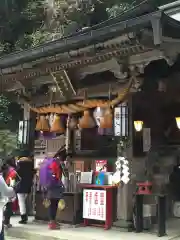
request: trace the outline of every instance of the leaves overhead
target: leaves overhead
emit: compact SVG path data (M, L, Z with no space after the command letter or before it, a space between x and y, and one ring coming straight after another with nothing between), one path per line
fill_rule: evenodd
M24 36L32 34L35 31L40 28L43 23L43 20L45 16L44 6L44 2L40 0L35 0L37 1L31 0L1 0L0 3L0 41L3 46L4 44L4 47L3 52L8 53L15 50L15 46L17 41Z
M9 112L9 108L10 102L5 96L1 95L0 96L0 123L8 122L8 121L12 119L12 117Z
M16 149L17 145L17 135L8 130L0 130L0 156L6 156L10 154Z
M125 10L138 4L144 0L67 0L0 0L0 53L3 54L9 53L16 50L26 49L44 42L50 41L59 38L77 31L84 27L93 25L105 20L109 17L113 17ZM149 0L156 5L162 5L171 2L173 0Z

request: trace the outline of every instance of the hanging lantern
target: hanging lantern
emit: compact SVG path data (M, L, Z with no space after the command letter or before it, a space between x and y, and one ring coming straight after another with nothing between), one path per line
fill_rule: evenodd
M137 132L140 132L142 130L143 126L143 121L139 120L135 120L137 121L134 121L134 127Z
M180 117L176 117L175 120L176 118L176 123L179 130L180 128Z
M36 130L39 131L49 131L49 123L47 118L45 117L47 116L42 116L44 115L40 116L38 120L37 119Z
M71 129L76 129L78 126L78 122L76 118L74 117L70 117L68 126L70 130Z
M111 108L108 108L105 112L104 116L100 119L100 128L104 128L102 129L108 128L112 128L113 121L113 117Z
M95 120L94 120L90 114L91 113L87 110L85 111L84 112L83 117L80 118L79 123L79 127L83 129L84 128L92 128L96 126Z
M60 116L56 115L54 117L54 121L53 122L50 130L51 132L60 133L64 133L65 132L65 128L63 126L61 122Z

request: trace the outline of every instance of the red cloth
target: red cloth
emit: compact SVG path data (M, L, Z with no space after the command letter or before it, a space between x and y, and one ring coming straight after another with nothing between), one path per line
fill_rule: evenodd
M6 178L6 182L8 186L10 183L10 179L14 180L16 177L17 173L14 168L11 167L8 172Z
M19 209L18 199L16 198L12 203L12 210L15 214Z
M50 166L49 166L52 171L52 172L56 177L57 179L61 180L62 176L62 170L59 164L55 161L54 160Z

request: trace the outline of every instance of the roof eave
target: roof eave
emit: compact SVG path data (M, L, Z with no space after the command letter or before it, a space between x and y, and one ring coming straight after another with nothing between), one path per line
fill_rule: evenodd
M48 57L57 54L67 52L70 50L76 50L85 47L85 46L107 41L123 34L129 32L133 30L135 31L150 26L152 18L157 14L161 13L161 11L156 11L158 12L148 14L142 16L117 23L110 26L105 27L94 30L90 30L86 33L64 39L60 39L28 50L14 53L0 58L0 67L1 69L18 65L36 60L44 57Z

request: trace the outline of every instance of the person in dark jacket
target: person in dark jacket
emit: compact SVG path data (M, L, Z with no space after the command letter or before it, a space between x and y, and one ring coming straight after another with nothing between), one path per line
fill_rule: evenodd
M34 169L34 165L33 160L29 151L27 150L23 150L19 151L17 158L16 156L17 162L17 170L16 168L17 173L21 179L20 183L19 183L16 191L18 199L19 208L21 216L21 220L18 222L21 224L26 224L28 220L28 215L27 211L26 202L27 197L31 192L32 187L33 183Z

